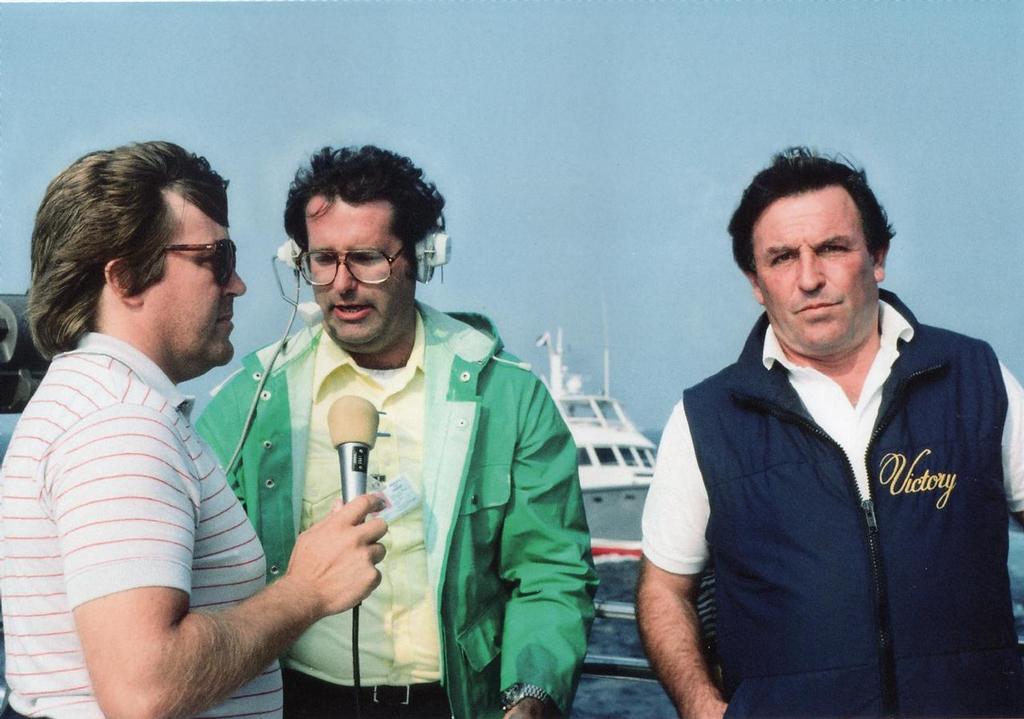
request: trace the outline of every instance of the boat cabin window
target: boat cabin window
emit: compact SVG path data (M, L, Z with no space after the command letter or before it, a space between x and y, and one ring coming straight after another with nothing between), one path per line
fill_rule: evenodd
M637 457L632 447L624 446L620 446L619 451L624 461L627 466L637 466L638 462Z
M599 412L603 415L606 422L610 425L625 424L618 406L614 401L603 399L596 400Z
M590 456L586 448L581 447L577 449L577 460L578 466L588 466L592 464Z
M595 424L599 423L600 419L590 401L585 398L580 400L561 400L561 406L564 414L567 418L571 418L579 420L592 420Z
M594 449L598 460L601 465L618 465L619 463L618 459L612 447L595 447Z
M639 450L642 463L647 467L653 468L655 465L655 459L651 449L643 448Z

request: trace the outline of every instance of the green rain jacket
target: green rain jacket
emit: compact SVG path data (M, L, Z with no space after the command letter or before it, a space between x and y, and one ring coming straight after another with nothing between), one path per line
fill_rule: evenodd
M568 717L586 649L597 583L579 485L574 442L544 385L519 360L503 352L494 326L480 315L448 315L419 304L425 331L425 376L426 412L423 466L424 529L429 579L436 588L443 681L456 719L501 717L499 691L518 681L544 688ZM228 478L265 545L269 582L284 573L295 541L305 468L315 349L323 333L319 324L292 335L266 383L238 463ZM244 358L243 368L218 389L196 426L225 465L235 450L255 390L273 351L271 346Z

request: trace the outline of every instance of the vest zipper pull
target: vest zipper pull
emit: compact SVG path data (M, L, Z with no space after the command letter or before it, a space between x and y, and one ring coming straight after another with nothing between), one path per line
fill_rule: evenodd
M873 504L872 499L864 499L861 504L862 509L864 512L869 529L876 532L878 531L877 521Z

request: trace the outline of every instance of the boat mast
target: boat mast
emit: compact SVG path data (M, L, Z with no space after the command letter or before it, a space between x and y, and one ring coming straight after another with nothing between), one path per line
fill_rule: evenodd
M606 302L604 293L602 292L601 298L603 333L603 363L604 367L603 386L603 394L605 398L610 398L610 360L608 336L608 328Z
M559 398L563 397L565 393L564 384L564 366L562 358L563 348L562 330L560 326L556 331L556 337L554 346L548 341L548 346L551 392L555 398Z

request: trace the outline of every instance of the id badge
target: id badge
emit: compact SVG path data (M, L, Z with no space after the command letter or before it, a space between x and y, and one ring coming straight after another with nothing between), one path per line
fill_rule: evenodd
M404 476L399 476L375 488L375 493L384 499L386 507L382 511L372 514L373 517L379 517L390 523L405 515L420 505L423 500L410 483Z

